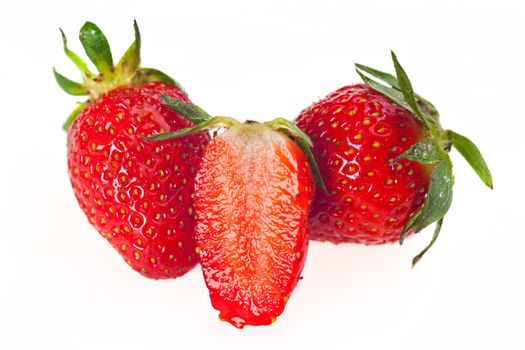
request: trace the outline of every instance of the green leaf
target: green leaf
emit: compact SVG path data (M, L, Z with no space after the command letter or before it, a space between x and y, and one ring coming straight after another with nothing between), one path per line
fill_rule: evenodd
M383 81L395 88L399 90L400 90L400 88L396 77L388 73L380 71L370 67L361 64L355 63L356 68L365 72L369 74L373 77Z
M385 95L391 99L397 104L402 107L410 111L412 111L410 106L408 105L403 96L400 92L392 88L388 87L373 80L369 78L357 69L356 71L363 81L366 84L375 90Z
M475 144L470 140L466 137L455 132L451 130L448 130L447 133L453 145L459 152L469 164L483 182L485 184L490 188L493 189L493 182L491 173L481 153Z
M176 80L172 78L168 75L159 70L151 68L142 68L138 71L140 71L141 75L140 79L142 79L144 83L157 81L162 82L176 86L177 88L187 96L187 94L183 87Z
M81 72L83 75L92 76L93 76L93 72L92 74L87 66L87 65L83 60L82 58L72 51L67 47L67 39L62 29L59 28L60 31L62 36L63 44L63 48L65 53L77 67Z
M119 61L115 69L115 74L118 76L124 75L125 76L130 76L136 73L140 65L141 57L140 58L141 41L140 32L136 20L134 20L134 29L135 39L128 49Z
M417 233L432 223L443 218L450 207L452 200L454 178L452 172L452 166L450 160L447 159L440 162L435 168L432 173L425 203L420 211L414 215L413 220L409 220L404 229L404 233L413 229L415 229Z
M443 222L443 218L441 218L441 219L437 221L433 236L430 243L416 256L413 258L412 263L412 267L414 267L420 260L427 251L433 246L437 239L441 230L441 229Z
M297 144L301 149L305 155L309 164L313 174L318 186L326 193L328 192L316 161L313 155L311 148L313 144L310 138L299 128L292 122L283 118L277 118L270 122L264 123L274 129L285 133L292 137Z
M428 127L430 127L428 121L421 112L418 107L413 89L410 81L406 73L400 64L394 52L391 50L391 54L395 69L399 86L404 97L406 101L410 107L412 111L420 121L424 123Z
M56 80L59 86L67 93L76 96L84 95L88 95L89 94L86 88L83 84L75 82L67 78L59 73L53 67L53 72Z
M208 120L212 119L212 116L205 111L203 109L192 103L188 103L172 97L167 95L162 95L160 100L162 104L163 104L172 110L180 114L188 120L197 124L201 123Z
M394 162L400 159L405 159L415 161L421 164L434 164L439 162L443 160L443 156L437 149L434 139L427 139L417 143L412 146L406 151L395 159Z
M79 38L84 48L87 55L97 68L100 73L106 75L111 74L113 67L113 60L109 44L106 38L100 29L92 22L86 22L82 27L80 31Z
M186 128L173 132L168 132L146 137L142 137L143 139L151 141L158 141L167 140L180 137L187 135L196 133L201 131L219 128L226 128L238 123L238 122L233 119L225 117L216 117L204 121L191 128Z
M76 108L72 111L67 119L63 125L63 130L67 131L76 118L84 109L91 101L92 100L86 100L85 102L81 103L78 104Z

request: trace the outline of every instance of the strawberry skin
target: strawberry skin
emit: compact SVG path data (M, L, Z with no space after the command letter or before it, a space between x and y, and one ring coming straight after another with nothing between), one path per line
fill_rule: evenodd
M327 188L328 192L318 191L311 211L309 231L311 239L331 241L335 243L348 242L371 244L378 244L398 241L408 219L422 207L428 187L432 167L403 159L393 162L394 159L402 154L413 145L428 136L424 126L412 116L410 112L396 104L386 96L363 84L342 87L302 111L296 121L298 125L314 142L313 152Z
M195 180L195 198L194 205L197 224L195 232L203 273L213 307L220 311L220 318L239 328L249 325L269 325L281 314L290 295L298 282L306 257L308 241L307 236L307 217L313 193L313 180L306 158L299 147L288 137L262 124L236 124L209 142L206 147Z
M197 264L193 236L194 222L191 196L193 185L194 172L207 137L203 135L190 136L186 138L155 143L138 137L187 127L192 124L160 103L160 94L168 94L175 98L188 101L187 97L176 87L164 83L154 82L143 85L116 88L100 96L87 106L73 123L68 133L68 169L73 190L81 208L91 223L111 244L122 256L131 267L147 277L156 279L179 277Z

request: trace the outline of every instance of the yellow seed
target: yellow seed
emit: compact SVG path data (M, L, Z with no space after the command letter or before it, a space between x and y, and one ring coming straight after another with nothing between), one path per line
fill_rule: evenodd
M379 148L380 147L380 143L377 141L376 141L371 145L375 148Z
M122 243L121 249L122 251L126 251L127 249L127 245L123 244Z
M372 177L376 174L375 173L374 171L370 171L366 174L370 177Z
M361 140L362 139L362 135L361 134L358 134L354 135L353 139L357 141Z
M200 247L196 247L195 250L196 254L200 254L201 250Z
M393 203L397 201L397 197L393 196L395 197L390 197L389 200L390 203Z
M371 156L366 156L362 159L365 161L370 161L372 159Z
M398 163L397 165L396 163L395 169L396 171L400 171L403 167L402 164Z
M141 256L140 252L136 252L135 251L134 256L136 260L140 260Z
M411 168L408 172L408 176L412 176L414 174L414 170L412 169Z
M364 124L362 125L369 125L371 124L371 120L369 119L364 119L362 123Z

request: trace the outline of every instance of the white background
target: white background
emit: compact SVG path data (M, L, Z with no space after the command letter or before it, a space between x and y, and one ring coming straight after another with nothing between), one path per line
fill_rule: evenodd
M103 1L0 1L0 284L0 349L260 349L525 349L524 261L524 134L525 26L520 1L425 2L421 1L236 1ZM495 191L486 189L456 152L453 156L456 178L455 199L437 244L414 270L409 261L431 238L429 229L402 245L374 247L312 243L301 282L278 322L269 327L249 327L241 331L217 319L198 268L181 279L161 282L147 280L131 270L90 226L75 202L67 177L65 137L60 126L78 99L64 94L53 80L51 66L74 79L80 77L62 52L59 25L69 35L70 47L81 53L77 32L86 19L96 22L108 36L116 59L132 43L132 19L137 18L143 37L143 64L164 70L184 84L192 99L212 113L267 121L279 116L294 118L302 108L340 86L359 81L353 69L353 61L392 71L388 49L394 49L418 92L433 101L440 110L443 125L473 138L481 149L494 175Z

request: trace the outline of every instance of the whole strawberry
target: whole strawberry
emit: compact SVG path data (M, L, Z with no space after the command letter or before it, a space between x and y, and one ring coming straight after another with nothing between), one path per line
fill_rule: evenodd
M431 244L413 260L414 265L434 242L438 235L444 216L451 204L453 183L452 166L448 153L452 145L464 156L486 185L492 188L491 174L478 149L470 140L450 130L443 130L439 122L439 116L433 105L413 92L409 79L392 52L397 77L362 65L357 65L357 71L366 84L347 86L333 92L301 112L296 121L298 126L311 138L314 144L313 152L328 191L318 191L311 211L309 232L312 239L330 241L335 243L346 242L377 244L398 241L402 243L405 236L421 230L437 220L437 225ZM365 73L383 82L379 82L368 77Z
M202 121L196 128L156 137L161 139L210 128L222 127L227 129L211 140L205 149L196 175L195 192L196 239L203 273L213 307L220 311L220 318L239 328L249 325L267 325L275 321L282 312L299 279L306 257L308 241L307 232L307 221L314 188L311 171L306 154L310 152L307 144L309 140L290 122L280 119L263 124L252 122L241 124L229 118L213 118L201 114L195 121ZM184 112L181 107L191 112L197 110L193 106L171 101L170 105L177 110ZM296 138L296 144L289 136Z
M147 277L156 279L180 277L196 265L198 259L193 238L195 224L191 199L195 168L208 138L204 135L191 136L181 139L155 143L144 140L139 136L190 127L191 123L160 103L160 94L166 94L176 99L189 101L185 93L174 80L157 70L140 67L140 34L135 22L135 40L117 65L113 65L110 49L105 37L98 27L88 21L80 30L80 40L87 54L99 71L97 75L89 71L86 64L66 47L66 39L63 34L64 50L82 72L83 83L76 83L55 72L56 81L67 92L73 95L89 95L89 99L78 106L65 124L68 134L68 166L71 183L76 197L82 209L91 223L111 244L122 256L131 267Z

